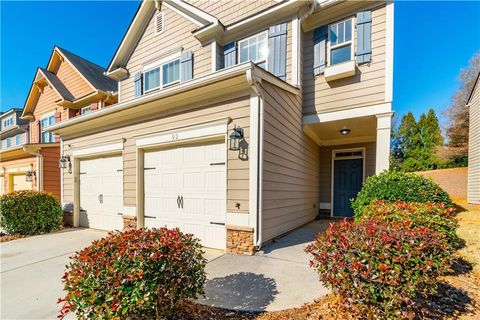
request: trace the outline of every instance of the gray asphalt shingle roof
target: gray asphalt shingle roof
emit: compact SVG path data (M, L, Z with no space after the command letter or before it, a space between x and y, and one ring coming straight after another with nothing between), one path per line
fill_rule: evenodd
M117 91L117 82L114 80L105 76L104 73L105 69L100 66L64 49L57 46L57 48L65 57L94 87L99 90L106 91Z
M73 95L60 80L56 75L43 68L39 68L39 69L45 77L49 83L53 86L63 99L70 101L72 101L76 99Z

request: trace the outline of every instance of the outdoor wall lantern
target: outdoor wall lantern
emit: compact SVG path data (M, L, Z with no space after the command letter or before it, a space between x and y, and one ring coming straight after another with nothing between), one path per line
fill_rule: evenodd
M231 133L229 137L230 141L230 146L229 150L234 151L239 151L240 149L240 141L243 140L244 136L244 132L242 128L240 127L235 126L232 133Z
M68 167L68 173L72 173L71 166L72 168L70 158L69 156L61 156L61 158L59 160L59 168L63 169L67 169Z
M345 127L344 127L339 131L341 135L348 135L351 131L349 128Z
M33 177L37 176L35 171L30 170L26 172L25 179L26 182L31 182L33 181Z

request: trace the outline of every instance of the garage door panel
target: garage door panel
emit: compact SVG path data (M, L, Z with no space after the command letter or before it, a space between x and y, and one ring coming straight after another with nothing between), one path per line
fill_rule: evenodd
M80 215L80 226L106 230L121 230L123 227L123 218L118 213L123 212L123 173L122 171L123 161L121 156L108 157L84 160L80 160L80 207L84 210Z
M219 225L214 226L209 223L214 220L220 223L225 222L226 206L226 200L225 143L212 143L193 146L186 146L150 152L146 152L144 162L146 168L156 168L152 170L145 170L144 184L145 192L145 215L157 217L153 219L145 219L145 226L150 227L178 227L181 231L193 234L201 240L203 245L218 248L224 248L226 240L225 226ZM183 207L179 207L177 201L178 196L183 196ZM214 234L207 237L207 232L214 232Z

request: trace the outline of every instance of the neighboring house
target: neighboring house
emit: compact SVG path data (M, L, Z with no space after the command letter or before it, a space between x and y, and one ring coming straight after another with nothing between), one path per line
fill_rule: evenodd
M59 137L45 129L62 121L73 118L77 115L88 113L117 102L116 93L117 85L115 81L103 75L104 69L90 62L59 47L55 47L46 69L41 68L37 70L23 110L15 109L1 115L2 123L2 149L0 155L1 160L0 165L3 171L4 192L26 189L48 191L61 198L60 182L62 174L59 165L61 150ZM13 136L20 133L22 137Z
M29 122L20 118L22 112L22 108L13 108L0 114L0 195L6 193L16 190L25 190L32 189L31 175L35 167L35 158L23 150L23 146L29 142ZM27 173L30 177L26 177Z
M469 140L468 163L468 193L467 197L469 203L480 204L480 82L479 84L480 73L479 73L471 93L467 102L467 106L469 107Z
M177 227L200 238L204 246L225 249L232 253L251 253L264 243L313 220L322 209L335 217L352 216L349 198L356 195L365 177L388 169L389 160L393 67L393 3L382 1L355 2L333 1L241 1L221 2L193 1L144 1L140 5L105 74L118 81L119 103L109 108L60 123L48 129L62 136L64 157L73 165L73 173L63 173L63 203L73 203L75 225L111 230L120 229L126 224L141 227Z

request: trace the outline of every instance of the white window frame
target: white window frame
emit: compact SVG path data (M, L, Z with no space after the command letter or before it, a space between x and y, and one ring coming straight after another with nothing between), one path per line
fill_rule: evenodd
M8 148L12 147L11 137L7 137L6 139L5 146L6 144L6 148Z
M144 66L142 73L143 75L143 94L145 94L157 90L161 90L161 89L175 84L180 83L181 73L181 52L164 58ZM163 85L163 66L171 62L176 61L174 60L179 60L179 80ZM150 71L155 70L153 69L159 68L159 86L146 90L145 84L146 84L145 78L145 74Z
M327 66L337 65L341 63L339 63L335 64L331 64L331 52L332 50L346 46L349 44L351 45L351 57L349 61L351 61L355 59L355 17L352 16L335 22L334 23L330 23L327 28L328 39L327 44ZM352 20L351 26L352 30L351 31L351 40L349 41L342 42L341 44L337 44L333 46L331 45L330 32L330 27L333 25L340 24L340 23L348 21L348 20ZM348 61L346 61L342 62L343 63Z
M92 110L90 105L88 106L87 106L80 108L80 114L83 115L88 114L94 111ZM88 112L84 110L89 110Z
M252 61L253 63L258 64L264 62L265 62L265 70L268 70L268 59L269 53L268 55L269 46L268 29L264 31L260 32L237 41L237 58L238 64L242 63L244 63L240 61L240 44L245 41L247 41L262 34L265 34L267 53L265 59L266 60L262 60Z
M15 145L17 146L21 145L21 141L22 139L21 134L17 134L15 137Z
M52 125L50 125L46 127L44 127L42 123L44 119L47 119L53 116L55 122L55 114L53 111L52 113L46 114L40 117L40 126L41 132L40 137L41 143L55 143L55 134L49 132L49 140L52 140L51 138L53 137L53 141L44 142L43 134L45 131L44 129Z
M13 116L11 116L3 120L3 127L6 128L12 126L14 124L13 120Z
M155 20L154 24L155 30L154 32L156 36L162 34L165 30L165 18L164 11L161 11L155 15ZM162 15L161 16L162 22L162 29L159 33L157 30L158 30L157 21L158 23L158 16Z

